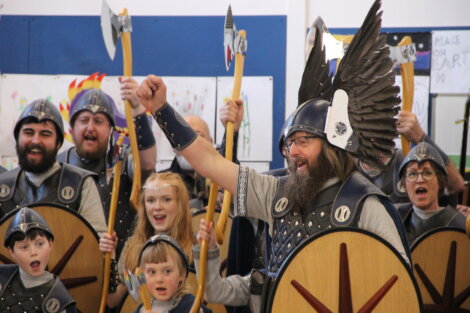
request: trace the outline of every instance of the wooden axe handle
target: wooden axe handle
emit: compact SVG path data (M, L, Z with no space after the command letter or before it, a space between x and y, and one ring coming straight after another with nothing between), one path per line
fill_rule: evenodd
M204 239L201 244L200 258L199 271L198 283L198 287L194 302L191 308L190 313L197 313L202 303L204 296L205 286L206 280L207 260L208 242ZM215 211L215 205L217 200L218 190L218 185L212 181L210 188L209 200L205 218L206 224L207 226L213 220L213 216Z
M144 306L145 310L150 310L152 309L150 296L147 288L147 284L146 283L144 284L139 285L139 294ZM135 270L135 274L138 278L141 274L142 276L142 269L139 267L138 266Z
M402 78L402 87L403 91L402 93L403 97L402 102L402 111L411 112L413 103L414 91L414 66L413 62L406 63L400 64L400 70ZM403 136L401 138L403 156L407 155L410 149L410 141ZM405 36L398 45L411 45L412 41L410 36Z
M122 164L122 160L120 158L114 166L113 172L114 176L112 191L112 195L110 205L108 221L108 228L107 233L112 235L114 231L114 226L119 193L120 181L120 176ZM105 252L104 267L103 286L100 307L99 313L104 313L106 308L106 302L108 294L110 275L111 257L111 253L107 252L106 254ZM122 147L124 139L121 135L116 142L116 147Z
M216 227L216 236L218 244L223 244L225 231L231 202L231 194L227 191L225 191L221 213ZM232 100L235 101L239 99L243 74L244 64L244 55L238 52L235 57L235 62L234 83L232 95ZM234 160L233 159L233 149L234 127L233 123L229 122L227 123L226 138L226 149L225 158L230 161ZM246 39L246 32L240 29L239 34L243 39Z
M125 103L125 110L126 122L128 130L133 162L133 183L129 201L134 209L137 210L139 201L139 197L141 190L141 166L136 134L133 115L132 112L132 106L130 102L126 100ZM124 76L128 77L132 76L132 53L130 32L123 32L121 35L121 39L123 55L123 64ZM122 16L128 15L127 9L123 9L119 15Z

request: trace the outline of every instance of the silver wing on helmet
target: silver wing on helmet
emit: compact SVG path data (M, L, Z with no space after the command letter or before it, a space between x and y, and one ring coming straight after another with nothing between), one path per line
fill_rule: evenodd
M341 61L332 83L329 74L329 64L325 59L325 54L320 35L315 36L315 41L305 68L299 90L299 105L307 101L318 99L330 101L323 131L329 143L347 151L368 163L379 168L383 167L379 157L392 155L395 146L394 139L398 136L395 117L398 113L400 101L398 96L399 87L395 85L395 77L392 70L393 64L390 58L385 36L380 35L382 12L378 12L382 1L376 0L369 11L362 25L351 42Z

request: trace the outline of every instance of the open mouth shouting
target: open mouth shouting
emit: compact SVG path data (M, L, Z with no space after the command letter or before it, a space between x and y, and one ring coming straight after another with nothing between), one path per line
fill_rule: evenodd
M44 156L45 151L44 147L39 145L31 145L27 147L26 152L29 159L37 159L42 158L43 154Z
M291 170L291 171L293 170L296 172L304 172L308 171L308 167L309 165L307 159L306 159L302 157L293 157L291 161L291 166L290 164Z
M167 289L168 288L162 287L158 287L156 288L155 289L157 294L161 296L162 296L166 295Z
M418 187L415 189L415 193L418 199L422 199L426 197L428 193L428 192L427 188L423 187Z
M89 134L85 134L83 138L84 138L84 142L88 143L89 144L95 144L93 143L97 142L97 136L95 135Z
M36 260L30 263L30 266L33 272L37 272L40 271L41 268L40 267L41 264L40 261Z
M166 218L166 214L162 214L161 213L157 214L154 214L153 217L155 224L160 225L161 225L165 222Z

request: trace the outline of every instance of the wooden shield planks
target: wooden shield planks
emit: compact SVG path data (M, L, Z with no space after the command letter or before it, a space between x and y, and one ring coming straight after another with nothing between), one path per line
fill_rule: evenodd
M427 233L420 237L415 243L412 248L413 271L420 289L423 300L424 312L470 312L470 240L463 230L440 228Z
M92 226L77 213L61 207L45 205L37 206L28 206L37 211L46 220L54 235L54 240L52 252L50 256L48 267L48 271L59 276L73 298L77 303L77 307L80 312L98 312L100 303L100 297L102 285L102 254L99 249L98 237ZM11 219L17 211L14 211L0 221L0 234L5 234ZM13 262L8 251L2 244L0 248L0 254Z
M416 283L413 278L410 270L395 250L387 243L377 236L361 230L341 229L324 233L320 235L309 239L293 252L291 256L287 259L274 283L268 305L268 312L369 312L406 313L420 312L420 298L417 291ZM307 298L316 303L316 307L308 302ZM302 288L306 291L303 297L300 292Z

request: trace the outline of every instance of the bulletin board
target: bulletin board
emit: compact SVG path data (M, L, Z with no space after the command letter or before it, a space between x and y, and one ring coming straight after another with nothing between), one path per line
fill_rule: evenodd
M470 89L470 30L459 30L457 31L434 31L432 34L433 44L431 70L431 93L437 93L460 94L468 93Z
M243 77L240 97L244 102L244 118L241 124L238 137L238 159L241 161L272 161L272 144L273 136L271 131L272 125L273 105L273 77ZM219 107L231 98L233 87L233 77L219 77L217 80L217 106ZM220 121L219 116L217 116L217 135L216 137L217 143L221 143L224 132L224 128Z
M15 142L13 135L13 129L19 115L30 102L40 98L46 98L58 106L64 120L65 140L61 151L73 146L68 118L67 106L72 102L68 99L68 87L75 80L79 82L88 77L83 75L39 75L3 74L0 78L0 130L4 144L0 145L0 156L6 161L1 163L10 170L16 163L9 159L16 159ZM211 136L218 144L222 141L223 127L216 117L217 108L224 103L231 95L233 77L162 77L167 87L167 100L182 116L197 115L208 123ZM272 125L273 81L272 77L248 77L243 77L243 85L241 95L245 103L245 119L240 132L239 154L241 160L252 161L272 161L271 153L272 135L270 131ZM172 160L174 156L174 152L165 136L153 118L149 118L157 143L157 163ZM124 118L124 104L120 97L120 90L117 76L105 76L101 88L114 99L117 109L116 115ZM135 79L140 83L145 77L136 75ZM254 121L263 120L262 124Z

